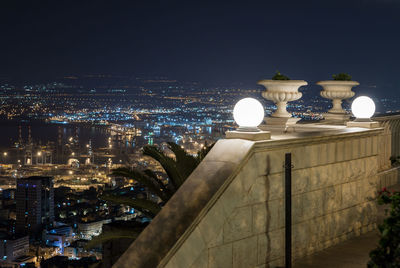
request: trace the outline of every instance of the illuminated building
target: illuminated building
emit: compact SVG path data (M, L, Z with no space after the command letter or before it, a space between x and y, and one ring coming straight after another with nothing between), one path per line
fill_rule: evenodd
M28 178L17 179L16 202L16 229L17 233L35 232L39 231L43 227L52 225L54 220L54 198L53 177L28 177Z

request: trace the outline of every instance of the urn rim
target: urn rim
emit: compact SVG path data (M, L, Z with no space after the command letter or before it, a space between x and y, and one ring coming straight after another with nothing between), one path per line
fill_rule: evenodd
M258 81L257 84L262 85L269 85L267 84L274 85L274 84L276 85L280 84L285 85L301 86L308 85L308 83L304 80L278 80L264 79Z
M339 85L348 86L356 86L360 85L360 83L356 81L349 81L331 80L324 80L316 82L316 84L321 86L330 85L341 86Z

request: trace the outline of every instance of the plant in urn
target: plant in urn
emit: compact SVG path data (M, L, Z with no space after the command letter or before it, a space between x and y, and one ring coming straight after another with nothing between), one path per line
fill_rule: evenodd
M336 123L343 123L349 120L350 116L342 107L342 100L350 98L356 94L350 89L355 86L359 85L359 83L351 80L351 76L345 73L341 73L336 75L332 75L334 80L321 81L316 83L324 88L320 93L321 96L328 99L332 99L333 106L327 113L323 114L325 120L330 121Z
M287 102L298 100L302 97L302 93L297 90L302 86L307 85L307 82L303 80L290 80L288 77L277 72L274 77L270 80L261 80L257 82L266 88L266 91L262 92L262 96L266 99L273 101L277 107L276 111L269 117L265 117L265 122L269 125L273 125L286 126L294 124L301 119L299 118L293 118L291 114L287 110Z

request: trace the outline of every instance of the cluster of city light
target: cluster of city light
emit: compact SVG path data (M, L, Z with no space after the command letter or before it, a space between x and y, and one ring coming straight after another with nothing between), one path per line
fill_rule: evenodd
M116 88L104 89L106 91L111 91L110 98L106 98L101 94L87 94L92 88L85 93L85 89L80 93L74 94L70 93L66 94L61 92L56 93L42 94L32 92L8 96L2 105L10 117L26 115L30 117L37 118L47 115L50 121L65 124L71 122L84 122L104 125L113 121L130 121L159 122L160 124L180 126L184 124L204 124L205 118L210 118L214 124L228 124L232 126L231 113L231 105L235 98L255 95L259 92L254 89L232 88L205 88L200 91L182 86L176 86L164 91L161 95L158 89L144 89L140 92L135 92L132 96L122 95L118 92L111 92ZM328 103L316 98L309 100L300 100L295 103L289 103L288 106L296 117L312 119L321 119L321 113L326 110ZM67 85L51 83L40 85L25 85L29 89L53 87L57 89ZM265 109L266 114L270 114L275 109L274 105L267 105ZM4 85L3 88L11 88L11 85ZM156 101L158 108L153 108ZM197 105L189 105L195 101ZM30 106L34 109L25 109ZM12 113L8 112L14 109Z

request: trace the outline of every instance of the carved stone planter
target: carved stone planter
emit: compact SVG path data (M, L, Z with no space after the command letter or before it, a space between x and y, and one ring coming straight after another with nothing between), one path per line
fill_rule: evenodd
M359 83L355 81L337 81L331 80L333 81L320 81L315 84L322 86L324 90L320 92L320 95L325 98L332 100L333 106L327 113L323 114L324 118L329 121L334 121L338 123L343 123L349 120L350 116L342 107L342 100L350 98L356 94L352 91L351 92L352 87L359 85Z
M273 125L286 125L295 124L301 118L292 118L291 114L287 112L287 102L288 102L300 99L302 97L302 93L298 91L299 87L307 85L307 82L303 80L262 80L257 83L262 85L266 88L266 92L262 92L262 96L267 99L272 101L277 105L277 109L271 116L265 118L265 123Z

